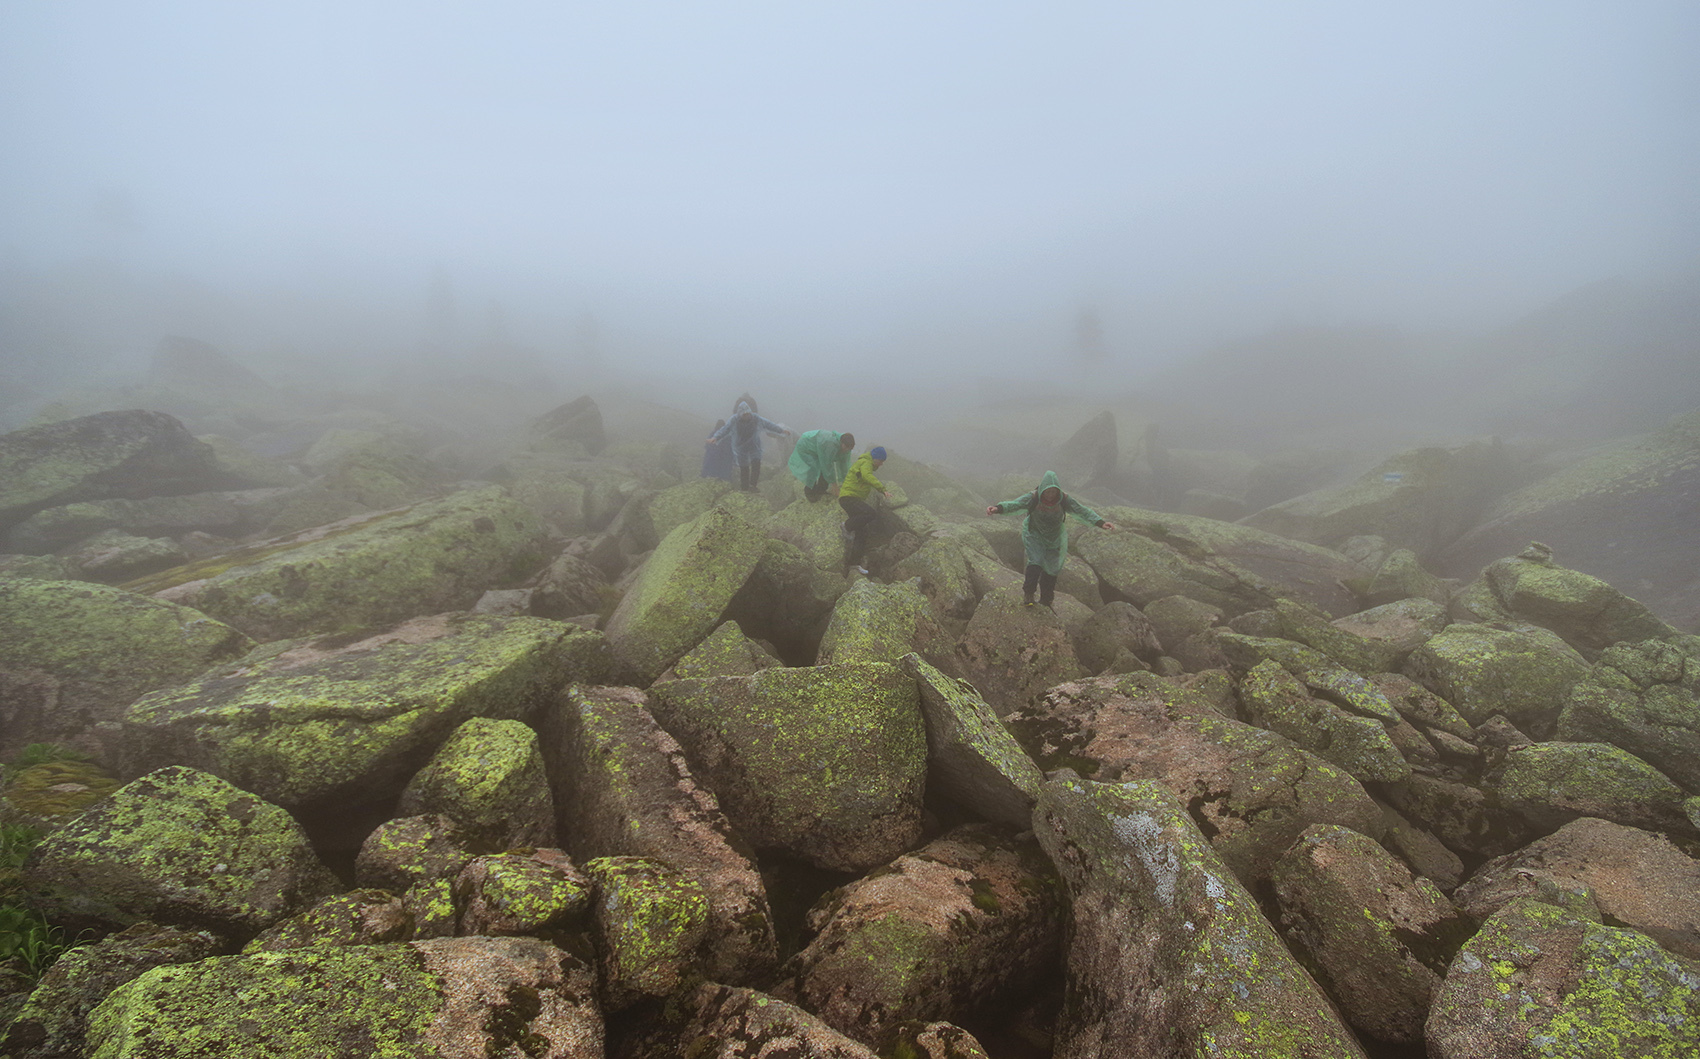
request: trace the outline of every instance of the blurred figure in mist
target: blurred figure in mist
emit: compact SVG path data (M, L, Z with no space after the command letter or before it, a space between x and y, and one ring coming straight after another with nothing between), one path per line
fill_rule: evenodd
M729 482L737 481L731 438L723 438L718 442L712 441L705 446L700 477L705 478L716 478ZM720 418L715 425L715 432L717 436L727 421Z
M849 473L850 455L855 445L854 434L826 430L815 430L801 434L788 461L789 471L804 485L805 496L811 503L820 501L828 492L835 496L839 494L840 484Z
M735 416L721 425L707 440L706 444L712 445L728 435L731 439L733 460L738 465L740 489L746 492L755 492L759 483L763 447L761 434L766 433L781 438L792 436L790 429L756 414L747 400L740 400Z

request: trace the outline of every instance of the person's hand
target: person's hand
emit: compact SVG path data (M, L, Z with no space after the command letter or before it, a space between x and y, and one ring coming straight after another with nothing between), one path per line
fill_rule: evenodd
M1107 520L1100 523L1100 527L1106 530L1113 530L1116 528L1112 522Z
M830 487L830 494L835 497L840 496L840 485L835 484Z
M986 508L986 515L991 516L998 514L998 509L996 505L991 505Z
M709 438L704 441L705 447L714 445L716 441L712 438Z

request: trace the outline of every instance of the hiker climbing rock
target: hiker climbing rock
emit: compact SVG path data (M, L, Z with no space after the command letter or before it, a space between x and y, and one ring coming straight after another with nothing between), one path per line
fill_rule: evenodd
M736 414L709 437L705 444L712 445L727 436L731 436L733 457L739 468L740 490L747 492L755 492L760 479L762 451L762 432L778 437L792 436L790 429L755 413L748 400L740 400Z
M854 434L826 430L812 430L801 435L788 461L789 471L804 485L805 497L811 502L817 502L829 492L836 496L840 490L840 484L849 473L850 457L855 445Z
M1026 563L1024 587L1024 603L1032 606L1036 587L1039 593L1039 602L1047 607L1052 606L1057 578L1065 562L1067 550L1067 516L1071 514L1084 521L1105 529L1114 530L1114 526L1091 509L1062 491L1055 471L1046 471L1036 489L1017 498L988 506L985 513L989 516L1019 511L1028 512L1022 529Z
M840 486L839 502L846 515L844 530L848 537L845 556L846 573L856 572L867 576L868 570L861 565L868 545L867 535L876 517L875 509L868 503L868 496L876 490L889 501L889 495L883 483L874 473L886 460L886 450L881 446L876 446L856 459Z

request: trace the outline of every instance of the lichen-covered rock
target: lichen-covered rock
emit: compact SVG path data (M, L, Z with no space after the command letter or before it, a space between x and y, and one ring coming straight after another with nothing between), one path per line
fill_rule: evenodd
M664 1017L619 1040L609 1059L843 1059L877 1059L875 1051L829 1027L823 1020L798 1007L754 990L705 983L677 997L662 1011Z
M579 926L592 903L592 884L561 849L544 848L515 850L472 859L461 871L454 881L454 897L461 910L459 930L460 935L525 935L547 930L569 930Z
M588 614L598 614L611 603L612 593L605 576L597 567L581 556L570 553L564 553L555 559L537 581L531 599L531 611L536 616L564 620Z
M1285 736L1301 747L1338 766L1362 782L1382 782L1403 779L1412 770L1391 739L1383 721L1355 715L1308 693L1305 685L1272 660L1265 660L1249 671L1241 681L1239 689L1242 716L1250 722Z
M1363 1056L1354 1038L1333 1013L1328 1000L1287 951L1249 893L1221 861L1169 789L1159 782L1091 783L1066 774L1045 784L1035 814L1035 833L1065 881L1072 903L1073 928L1067 956L1067 991L1054 1053L1057 1059L1095 1059L1106 1056L1210 1055L1233 1059Z
M689 678L707 676L749 675L784 663L761 644L747 637L735 621L725 621L698 645L683 656L664 674L663 678Z
M1387 800L1406 817L1441 840L1449 849L1478 856L1499 856L1527 842L1533 835L1529 826L1520 816L1501 807L1477 787L1415 771L1408 779L1382 788Z
M1384 698L1393 705L1400 716L1420 729L1444 732L1463 740L1474 741L1477 737L1475 730L1447 701L1409 678L1399 674L1376 674L1371 681Z
M1336 664L1363 674L1379 673L1394 668L1402 658L1400 650L1382 642L1362 637L1291 601L1278 600L1271 609L1239 615L1228 624L1234 631L1258 636L1275 637L1301 643L1323 653Z
M1372 608L1408 599L1419 598L1443 607L1449 599L1453 582L1449 582L1431 573L1423 567L1416 553L1408 548L1400 548L1390 552L1361 589L1361 595Z
M1044 777L971 684L941 672L914 653L900 659L905 671L917 679L928 744L928 777L935 791L986 818L1023 830L1030 824L1032 806Z
M669 681L652 688L651 708L662 725L682 742L694 773L719 795L721 806L739 833L755 847L783 849L823 868L861 871L885 862L911 846L920 833L927 746L915 681L896 666L884 663L856 663L802 668L774 668L749 676Z
M1224 717L1202 696L1151 674L1138 673L1116 678L1099 678L1055 687L1033 707L1010 718L1009 727L1040 767L1048 771L1064 767L1105 784L1153 778L1164 783L1195 818L1217 853L1248 884L1257 882L1306 827L1320 823L1338 824L1378 837L1383 829L1381 814L1362 787L1342 770L1300 749L1285 737Z
M765 981L778 962L771 910L762 879L727 820L714 793L696 781L679 743L653 720L643 691L625 688L574 688L565 693L545 718L543 744L563 816L563 842L581 863L604 857L626 856L650 858L668 865L703 886L709 908L702 960L711 978L726 982Z
M849 585L842 573L842 562L827 569L811 561L799 548L784 540L769 538L753 572L727 608L725 618L736 621L746 634L775 645L779 650L799 659L813 659L837 599Z
M1382 841L1386 848L1398 854L1417 874L1434 882L1441 890L1451 892L1464 877L1464 867L1461 858L1442 843L1436 836L1413 823L1391 806L1378 801L1386 824L1386 835Z
M180 421L162 412L133 410L106 412L24 429L0 436L0 529L12 526L40 510L86 500L184 494L219 488L212 448L194 439Z
M1459 952L1434 1000L1426 1031L1428 1054L1435 1059L1510 1059L1523 1056L1584 1057L1606 1056L1675 1059L1700 1053L1700 964L1666 953L1644 934L1594 923L1556 905L1521 899L1498 911Z
M399 896L384 890L360 889L327 898L314 907L267 928L244 947L244 953L280 951L320 946L383 944L411 940L412 920Z
M939 536L926 539L920 548L899 562L892 571L893 580L919 579L919 585L935 612L942 617L967 620L971 616L978 602L979 597L964 546L953 537Z
M658 541L664 538L680 525L695 519L716 505L721 498L734 489L732 484L718 478L696 478L662 490L649 502L649 517Z
M96 762L68 758L26 766L14 766L0 784L4 799L4 811L0 819L45 831L52 830L110 794L121 785L117 777Z
M1024 606L1019 585L986 592L961 638L958 653L961 676L967 677L1001 716L1021 707L1052 686L1085 676L1063 620L1049 608L1038 605Z
M1452 704L1465 719L1474 725L1500 713L1539 739L1551 733L1572 689L1588 675L1588 665L1554 635L1534 628L1516 631L1469 623L1453 623L1409 655L1403 671Z
M525 443L531 448L544 451L570 449L575 446L582 447L583 451L592 456L599 455L608 443L599 406L589 395L583 395L536 417L525 428Z
M767 540L758 529L722 508L716 508L672 531L650 556L605 626L616 660L642 684L648 684L719 625L731 601L760 561Z
M1501 806L1518 813L1539 830L1552 830L1580 817L1594 817L1645 829L1692 833L1694 829L1683 810L1684 792L1658 770L1631 754L1608 744L1544 742L1507 749L1500 765L1483 776L1483 790L1497 797Z
M235 536L259 527L248 518L257 501L277 495L275 490L259 490L248 494L216 492L188 495L90 501L41 510L13 528L6 537L9 546L23 552L44 553L61 549L105 531L116 530L139 537L171 537L197 530L222 536Z
M1515 899L1535 896L1548 887L1586 890L1600 913L1614 923L1639 931L1678 955L1700 960L1700 863L1662 836L1603 820L1583 818L1510 854L1485 862L1452 894L1455 901L1470 915L1482 921Z
M1223 614L1221 608L1183 596L1169 596L1147 603L1142 611L1152 623L1164 653L1179 662L1186 672L1193 672L1226 667L1229 662L1217 639Z
M648 996L664 996L674 991L697 967L701 946L709 931L709 904L701 885L656 860L635 857L603 857L586 862L584 872L596 886L592 913L598 941L601 994L605 1011L618 1011Z
M147 538L126 534L116 530L108 530L87 539L62 553L65 560L82 580L107 583L123 582L147 574L177 566L189 559L189 554L178 542L169 538Z
M825 895L808 914L813 940L785 966L774 995L800 1004L838 1030L878 1048L899 1020L958 1019L1030 990L1037 979L1051 969L1060 949L1063 912L1052 869L1033 839L1015 840L991 825L972 825L954 830L864 878Z
M319 948L214 958L178 967L157 968L116 989L90 1016L88 1035L90 1059L191 1059L211 1052L234 1059L366 1059L389 1056L465 1059L521 1055L542 1059L599 1059L603 1054L603 1026L590 967L576 957L534 938L467 937L385 945Z
M440 816L419 816L393 819L380 825L367 836L356 858L355 879L360 887L402 893L432 879L455 877L477 854L496 851L483 849L456 821Z
M1396 454L1347 485L1307 493L1256 512L1244 520L1247 525L1302 541L1332 545L1356 534L1376 534L1396 547L1410 548L1419 555L1433 555L1469 529L1496 495L1509 484L1510 460L1504 447L1496 442L1474 442L1451 449L1434 447L1412 449Z
M1411 652L1441 631L1448 622L1444 606L1427 599L1409 598L1387 603L1333 621L1336 628L1381 645L1392 654L1393 664L1386 668L1397 669Z
M1093 674L1100 673L1124 651L1128 651L1143 662L1153 662L1164 653L1151 620L1131 604L1117 600L1101 606L1081 627L1073 640L1077 656L1086 671Z
M359 630L427 614L469 608L485 590L528 577L542 562L540 520L499 488L490 486L372 515L356 516L275 539L125 584L127 589L194 607L261 640Z
M470 718L523 719L533 716L567 680L606 680L609 656L601 634L545 619L484 617L462 614L416 619L353 643L332 639L295 645L280 653L216 669L185 685L143 696L126 711L118 734L109 738L122 773L133 774L167 762L192 764L288 808L390 798L456 728Z
M52 742L94 749L93 727L116 718L131 701L148 691L181 683L220 662L240 656L253 645L245 635L197 611L106 586L77 582L0 578L0 756L8 759L29 743Z
M145 920L247 938L279 920L309 906L338 889L335 878L309 846L305 834L288 813L216 777L174 765L131 782L43 840L24 868L24 884L32 899L48 914L70 921L117 928Z
M859 579L838 599L820 645L816 664L864 662L894 662L913 651L946 670L955 668L954 643L940 625L927 597L921 592L919 579L885 584Z
M1654 641L1608 648L1585 679L1573 689L1557 724L1556 738L1569 741L1610 743L1645 760L1690 792L1700 791L1700 662L1673 644Z
M1655 616L1647 607L1597 577L1554 565L1550 548L1534 542L1519 555L1494 561L1481 574L1504 610L1514 619L1550 628L1590 660L1597 659L1601 651L1617 643L1661 639L1678 635L1678 631Z
M1461 914L1429 880L1418 878L1372 839L1342 827L1310 827L1275 866L1271 880L1281 909L1279 929L1339 1005L1345 1018L1363 1033L1382 1041L1419 1042L1432 995L1456 950L1475 930L1477 922Z
M155 967L191 963L216 954L220 940L207 932L178 930L143 921L96 942L72 947L49 967L0 1037L0 1053L14 1059L62 1059L85 1054L85 1033L88 1015L111 991Z
M396 811L407 816L442 814L457 821L480 841L499 848L551 845L555 838L555 810L535 731L520 721L473 717L461 724L422 770L416 773L403 790Z

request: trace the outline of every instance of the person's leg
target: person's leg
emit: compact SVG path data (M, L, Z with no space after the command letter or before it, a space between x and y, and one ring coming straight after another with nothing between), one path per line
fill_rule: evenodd
M1023 586L1024 600L1025 605L1032 605L1034 601L1034 592L1039 583L1042 572L1041 566L1035 564L1028 564L1025 569L1025 577Z
M750 468L750 478L749 491L754 492L758 490L761 470L761 459L758 457L751 461Z
M1039 602L1046 607L1052 607L1058 574L1042 572L1039 579Z
M824 478L817 478L814 482L805 487L805 498L812 503L817 502L827 493L828 485Z
M846 525L852 535L846 549L846 566L859 566L867 546L866 533L875 518L875 510L863 500L851 497L842 497L840 501L841 507L846 513Z

